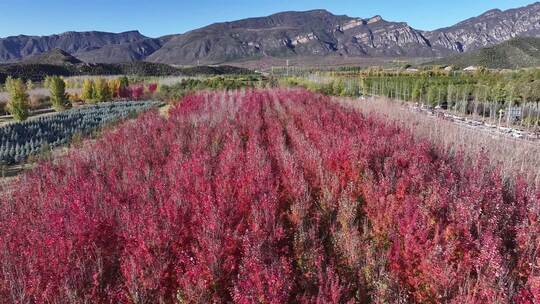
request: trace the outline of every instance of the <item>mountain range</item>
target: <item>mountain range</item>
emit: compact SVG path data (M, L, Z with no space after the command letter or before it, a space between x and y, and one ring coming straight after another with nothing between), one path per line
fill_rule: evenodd
M460 54L454 55L426 63L426 65L432 65L453 66L457 68L463 68L471 66L481 66L494 69L513 69L531 67L540 67L540 38L528 37L517 37L494 46L483 48Z
M496 9L446 28L429 31L415 29L403 22L390 22L378 16L365 19L333 14L325 10L316 10L301 12L284 12L265 17L251 18L231 22L217 23L181 34L152 38L147 37L136 31L120 33L92 32L70 32L48 36L14 36L0 39L0 63L19 62L59 49L86 63L118 63L144 61L180 65L229 63L237 61L267 58L335 57L360 58L388 57L393 58L445 57L496 45L516 37L540 37L540 1L524 7L503 11Z

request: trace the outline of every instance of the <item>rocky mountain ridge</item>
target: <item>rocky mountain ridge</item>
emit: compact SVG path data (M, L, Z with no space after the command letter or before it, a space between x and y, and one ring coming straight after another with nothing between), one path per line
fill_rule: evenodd
M540 37L540 1L524 7L503 11L496 9L446 28L430 31L417 30L403 22L386 21L380 15L365 19L333 14L325 10L315 10L303 12L284 12L265 17L251 18L230 22L217 23L181 34L157 38L149 38L135 31L116 34L100 32L68 32L64 34L40 37L34 36L17 36L0 39L0 62L14 62L55 49L66 51L82 61L92 63L110 63L144 61L182 65L197 64L213 64L272 57L334 56L343 57L439 57L466 52L498 44L516 37Z
M540 67L540 38L526 37L517 37L497 45L454 55L426 63L426 65L436 65L453 66L457 68L463 68L471 66L481 66L494 69L514 69L532 67Z

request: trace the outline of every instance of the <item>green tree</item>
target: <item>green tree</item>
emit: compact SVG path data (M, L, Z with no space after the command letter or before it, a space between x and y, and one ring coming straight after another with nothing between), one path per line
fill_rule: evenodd
M8 77L5 83L6 90L9 94L10 98L6 106L6 110L13 115L14 119L18 121L23 121L27 119L29 115L28 106L28 98L27 89L25 83L20 79L15 79Z
M519 84L514 82L508 82L506 86L505 85L505 90L507 94L507 100L511 102L513 104L520 104L522 100L521 98L522 94L527 89L521 90L519 90Z
M333 94L331 95L340 96L344 96L345 94L345 85L342 79L337 79L339 80L334 80L332 84L332 88Z
M51 95L51 101L53 108L57 111L62 111L68 108L70 108L71 104L65 91L65 87L66 85L63 79L57 76L55 76L50 79L49 87Z
M360 86L362 90L362 95L366 96L370 95L370 88L368 80L365 78L361 78L360 82Z
M46 77L45 75L45 78L43 82L43 86L46 88L49 88L51 79L51 76L47 75Z
M124 76L123 76L119 78L121 88L122 87L123 87L127 88L129 85L129 81L128 77Z
M492 95L495 102L500 103L502 104L506 102L507 96L507 92L504 85L500 82L499 81L495 87L493 87Z
M423 81L417 80L414 84L413 89L412 87L412 92L411 96L414 101L420 101L421 97L422 97L423 93L424 86Z
M85 79L83 83L82 93L81 98L85 101L91 103L93 103L95 94L94 91L94 82L90 79Z
M118 97L123 98L128 97L129 80L128 79L126 76L123 76L119 78L119 84L118 91L117 93Z
M33 90L35 87L33 82L31 81L33 80L28 79L26 83L27 90Z
M435 85L431 85L428 87L427 94L427 98L426 96L427 102L428 104L432 105L436 105L438 102L438 89Z
M98 79L97 79L94 85L94 98L96 102L103 102L111 100L112 96L108 83L105 79L101 78L100 78Z

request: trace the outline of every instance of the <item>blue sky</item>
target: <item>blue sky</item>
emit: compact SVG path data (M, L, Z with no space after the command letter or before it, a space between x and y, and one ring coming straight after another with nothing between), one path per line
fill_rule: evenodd
M376 15L380 15L387 20L408 22L412 26L419 29L428 30L452 25L467 18L478 15L492 8L507 9L531 4L535 0L407 0L334 0L330 1L314 0L192 0L42 0L0 0L0 37L22 34L33 35L46 35L68 31L76 31L95 30L117 32L137 30L150 37L156 37L167 34L180 33L216 22L229 21L248 17L263 16L282 11L324 8L336 14L345 14L350 16L366 18Z

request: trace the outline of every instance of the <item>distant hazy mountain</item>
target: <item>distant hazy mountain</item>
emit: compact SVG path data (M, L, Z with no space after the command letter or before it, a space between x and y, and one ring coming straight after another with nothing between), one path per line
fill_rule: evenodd
M116 62L124 62L141 60L161 47L161 40L149 38L142 35L137 31L132 31L117 34L102 32L67 32L59 35L45 36L27 36L21 35L0 39L0 62L11 62L18 61L25 58L45 53L55 49L60 49L86 62L99 62L103 63Z
M540 67L540 38L520 37L502 43L498 45L468 52L463 54L455 55L432 62L429 64L448 65L453 65L457 67L462 68L469 66L482 66L490 68L507 69L511 69L527 67Z
M432 31L423 31L412 28L405 23L387 21L379 16L365 19L334 15L324 10L301 12L285 12L264 17L214 24L182 34L153 39L146 37L135 31L117 34L100 32L68 33L42 37L20 36L0 39L0 62L14 61L59 48L86 62L100 62L104 63L146 61L172 64L219 63L267 57L315 57L320 56L365 57L439 57L487 47L518 37L540 37L540 1L525 7L505 11L493 10L450 27Z

